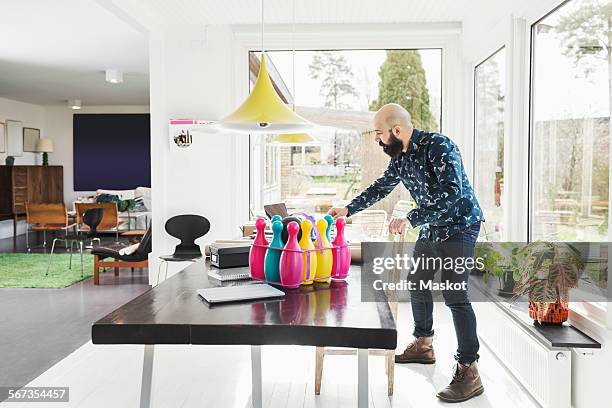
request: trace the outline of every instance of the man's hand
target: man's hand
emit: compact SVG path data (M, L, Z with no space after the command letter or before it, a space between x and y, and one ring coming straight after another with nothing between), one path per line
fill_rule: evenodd
M390 234L394 234L403 235L405 230L408 223L407 219L405 218L392 218L389 224L389 230Z
M345 207L334 207L329 210L328 213L330 215L335 219L339 218L340 217L344 217L348 215L348 209Z

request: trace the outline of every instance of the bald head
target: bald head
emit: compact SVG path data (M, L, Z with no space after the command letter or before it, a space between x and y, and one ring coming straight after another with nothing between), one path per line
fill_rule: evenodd
M390 103L381 107L377 112L375 116L375 122L379 121L385 124L388 128L392 128L394 126L399 125L405 128L412 127L411 117L409 112L405 108L398 104L394 103Z
M383 106L376 112L374 119L374 126L376 137L376 143L388 146L394 143L393 136L401 141L403 151L407 151L409 141L412 135L413 127L410 114L405 108L398 104L391 103Z

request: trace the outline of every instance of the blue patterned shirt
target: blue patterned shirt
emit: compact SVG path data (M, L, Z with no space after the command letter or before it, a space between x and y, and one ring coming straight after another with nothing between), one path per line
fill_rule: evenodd
M467 177L459 150L455 143L446 136L436 133L429 133L414 128L407 152L402 152L398 157L391 159L388 167L383 174L347 205L349 216L370 206L387 196L401 180L418 206L407 214L408 220L413 227L422 226L418 239L426 239L438 242L443 241L473 224L482 221L484 217Z

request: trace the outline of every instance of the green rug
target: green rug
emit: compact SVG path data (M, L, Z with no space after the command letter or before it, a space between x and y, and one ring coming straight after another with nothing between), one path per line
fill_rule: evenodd
M45 275L49 258L49 254L25 254L21 253L15 254L12 253L0 254L0 288L63 288L69 286L93 275L93 256L90 254L83 254L83 271L84 277L81 277L80 260L80 256L78 252L73 254L72 263L72 269L68 269L69 265L69 258L70 254L62 253L58 254L54 253L51 268L47 277Z

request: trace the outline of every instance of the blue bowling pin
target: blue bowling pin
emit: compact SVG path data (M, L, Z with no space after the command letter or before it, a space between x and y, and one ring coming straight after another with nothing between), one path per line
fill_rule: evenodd
M282 221L282 217L279 215L273 215L271 219L271 223L274 223L276 221Z
M330 234L331 228L334 223L334 219L331 215L327 214L324 218L327 222L326 236L329 243L330 242L331 242Z
M281 234L283 230L283 225L281 221L274 221L272 225L273 234L273 238L266 253L264 264L264 270L266 281L273 283L280 283L280 277L279 264L282 252L283 244L281 238Z

